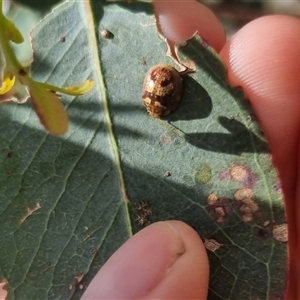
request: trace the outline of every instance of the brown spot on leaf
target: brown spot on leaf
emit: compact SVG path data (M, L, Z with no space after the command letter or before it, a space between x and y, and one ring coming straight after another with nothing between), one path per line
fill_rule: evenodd
M208 210L210 214L214 219L215 221L219 223L223 223L226 219L228 215L231 211L231 200L225 197L222 197L215 193L211 193L208 197L207 200L208 206L209 204Z
M253 199L254 194L252 189L248 188L242 188L238 190L237 190L234 196L235 200L239 201L238 206L241 213L242 217L241 217L244 222L250 222L254 219L254 215L258 210L258 205Z
M283 224L274 225L273 230L273 236L275 240L282 242L287 242L288 240L288 236L287 223L283 223Z
M212 193L208 195L207 201L208 205L212 205L216 204L216 203L219 198L217 194L213 193Z
M244 180L247 175L247 171L245 167L241 165L234 165L230 170L230 175L233 180L241 182Z
M153 213L151 208L148 202L146 201L142 201L138 203L135 208L136 213L136 217L135 221L137 221L140 226L149 225L151 222L150 217Z
M220 248L220 247L224 245L219 243L216 240L212 239L204 239L204 245L207 250L214 252Z
M27 212L25 216L21 219L21 223L22 223L32 214L36 211L40 209L41 207L39 203L37 203L35 207L31 209L32 208L27 207Z
M226 213L223 207L220 206L215 208L215 212L218 217L218 219L216 221L219 223L221 223L225 221Z
M236 200L241 201L246 201L250 199L252 199L252 198L254 194L252 189L248 188L241 188L243 189L238 189L235 194L234 196Z
M255 175L254 175L249 167L239 164L234 164L229 171L230 176L232 180L237 181L243 183L243 185L247 187L252 188L254 187L257 181L257 179Z

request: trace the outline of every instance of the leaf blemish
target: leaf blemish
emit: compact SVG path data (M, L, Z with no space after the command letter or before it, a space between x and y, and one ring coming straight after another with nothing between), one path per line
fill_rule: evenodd
M200 183L204 184L208 183L211 179L212 175L212 171L209 165L208 164L204 164L200 166L196 169L194 176L195 180L195 181Z
M29 208L27 208L27 212L25 216L21 219L21 223L22 223L31 215L36 211L40 209L41 207L39 203L37 203L35 207L31 209Z
M279 224L274 226L272 231L274 239L280 242L287 242L288 240L288 234L287 223L282 223L284 224Z
M207 201L208 205L209 205L208 209L209 213L212 217L217 223L224 223L226 220L228 216L231 211L231 199L224 197L222 197L215 193L212 193L208 196Z
M135 222L136 220L140 226L149 225L151 222L150 217L153 213L152 210L147 201L141 201L136 205L135 209L137 213L136 214L137 218L136 216Z
M243 183L243 185L247 187L252 188L254 187L257 181L257 179L255 175L254 175L249 167L239 164L234 164L229 171L230 176L232 180L237 181Z
M206 239L205 237L204 241L204 245L207 250L214 252L220 248L221 246L225 246L224 245L217 242L216 240L212 239Z
M239 211L241 212L241 217L244 222L249 222L253 221L254 217L254 216L258 211L259 208L257 203L253 200L254 194L252 189L248 188L242 188L238 190L237 190L234 196L234 197L237 202Z
M170 177L171 175L171 174L168 170L164 175L164 177Z

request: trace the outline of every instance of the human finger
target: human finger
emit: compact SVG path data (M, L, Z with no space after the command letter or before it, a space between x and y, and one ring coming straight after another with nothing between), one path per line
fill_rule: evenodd
M100 270L91 283L81 299L174 299L205 299L207 294L209 269L206 251L202 242L197 233L185 223L178 221L166 221L152 224L129 239L120 249L115 252Z
M271 150L273 161L278 169L285 198L286 213L288 222L289 242L289 282L287 292L287 299L298 299L300 295L300 287L298 283L300 279L300 262L298 258L300 226L300 196L299 192L300 180L298 175L299 163L300 97L300 60L300 21L296 18L285 16L268 16L255 20L248 24L235 34L226 44L220 54L228 70L228 78L231 84L242 87L253 108L266 136Z

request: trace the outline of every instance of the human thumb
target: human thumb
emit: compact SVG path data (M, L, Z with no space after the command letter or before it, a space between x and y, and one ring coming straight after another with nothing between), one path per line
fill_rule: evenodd
M208 285L209 268L207 255L203 244L197 233L188 225L179 221L165 221L153 224L142 230L131 238L119 249L115 252L99 271L83 295L82 300L93 299L202 299L206 299L207 295Z

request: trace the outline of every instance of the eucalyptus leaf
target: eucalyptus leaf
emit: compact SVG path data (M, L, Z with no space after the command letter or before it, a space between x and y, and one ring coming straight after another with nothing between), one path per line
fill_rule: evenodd
M183 76L184 94L176 111L161 119L150 118L141 102L141 91L145 74L149 68L158 63L175 64L166 55L167 45L157 34L152 5L147 3L118 4L96 1L67 1L60 5L33 30L34 54L33 77L39 81L62 86L73 85L91 78L95 80L95 87L91 93L79 97L63 96L62 100L69 114L70 128L64 137L52 137L44 131L29 102L24 105L8 104L0 108L1 148L0 173L0 221L2 229L0 235L0 279L8 281L9 299L78 299L101 266L132 235L150 223L170 219L182 220L194 228L205 242L211 267L209 299L283 299L287 266L287 246L285 236L278 236L278 226L285 228L284 205L276 170L272 164L267 143L242 92L229 86L226 80L226 71L215 53L196 36L178 51L181 60L193 60L197 71Z

